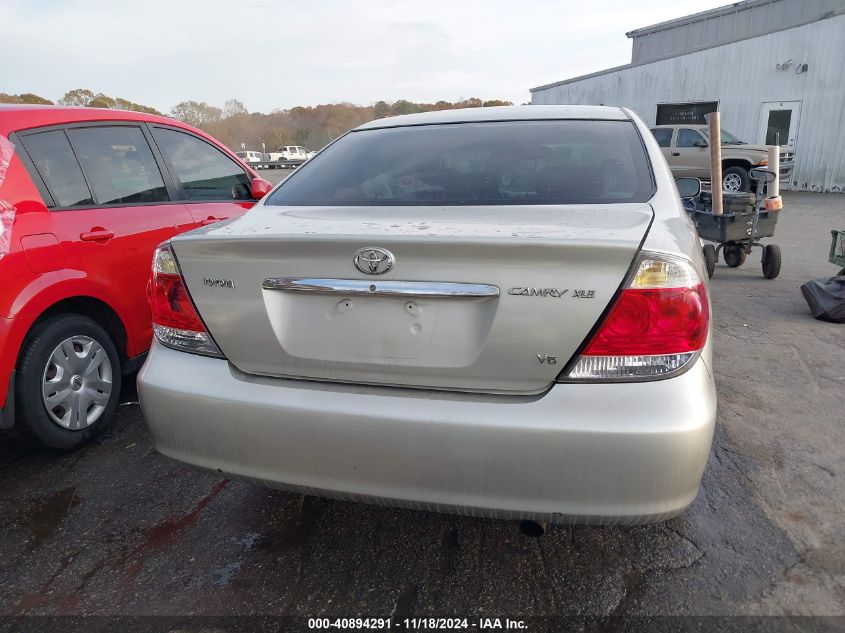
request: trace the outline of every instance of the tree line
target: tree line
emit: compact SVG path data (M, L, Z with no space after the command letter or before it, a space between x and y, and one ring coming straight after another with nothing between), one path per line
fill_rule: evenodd
M419 103L403 100L390 103L381 100L370 106L343 103L296 107L285 110L275 110L268 114L256 112L250 113L241 101L230 99L221 107L191 100L176 104L167 115L207 132L231 148L237 150L243 148L260 151L274 151L282 145L298 145L316 150L352 128L374 119L405 114L470 107L487 107L512 104L507 101L471 98L453 102ZM61 105L82 106L129 110L154 114L163 114L156 109L121 98L115 98L86 89L69 90L57 103ZM30 93L12 95L0 92L0 103L53 104L49 99Z
M74 106L82 106L102 108L128 110L153 114L163 114L156 109L121 98L114 98L85 89L75 89L68 91L57 103L61 105ZM10 103L48 105L56 105L53 101L32 93L24 93L15 95L0 92L0 103Z

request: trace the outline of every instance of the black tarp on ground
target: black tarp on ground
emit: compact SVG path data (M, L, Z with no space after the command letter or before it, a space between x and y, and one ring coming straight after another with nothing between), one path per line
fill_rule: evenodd
M839 323L845 323L845 273L838 276L808 281L801 286L802 293L810 308L812 314L817 319Z

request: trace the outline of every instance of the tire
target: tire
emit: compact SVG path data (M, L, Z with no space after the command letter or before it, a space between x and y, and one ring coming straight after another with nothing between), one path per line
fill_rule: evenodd
M735 268L742 266L746 260L746 252L739 244L726 244L723 248L723 258L728 267Z
M16 371L15 389L16 415L15 428L25 441L37 447L60 451L73 450L91 441L105 430L111 422L118 405L121 385L121 365L114 343L104 329L90 318L75 314L61 314L35 325L24 342ZM56 404L51 410L48 406L48 397Z
M712 245L708 244L703 247L703 251L708 277L711 279L714 273L717 259L716 248Z
M727 168L723 172L722 179L724 191L735 192L748 192L750 189L750 180L749 173L745 168L735 166Z
M779 275L781 267L781 251L779 245L771 244L764 247L762 263L763 276L767 279L775 279Z

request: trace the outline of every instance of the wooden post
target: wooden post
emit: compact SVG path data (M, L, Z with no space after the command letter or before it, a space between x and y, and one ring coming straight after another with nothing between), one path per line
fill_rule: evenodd
M768 147L768 164L767 169L773 171L776 175L775 180L769 184L767 189L769 197L775 197L779 195L779 161L780 147L776 145Z
M711 178L712 213L715 215L721 215L723 211L722 180L721 149L721 137L720 116L718 111L706 115L709 127Z

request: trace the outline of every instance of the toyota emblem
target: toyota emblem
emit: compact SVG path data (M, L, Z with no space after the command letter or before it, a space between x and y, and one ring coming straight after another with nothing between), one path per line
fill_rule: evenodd
M388 251L382 248L376 247L366 247L360 249L356 252L353 260L356 267L363 273L372 275L383 274L392 268L394 261L394 256Z

